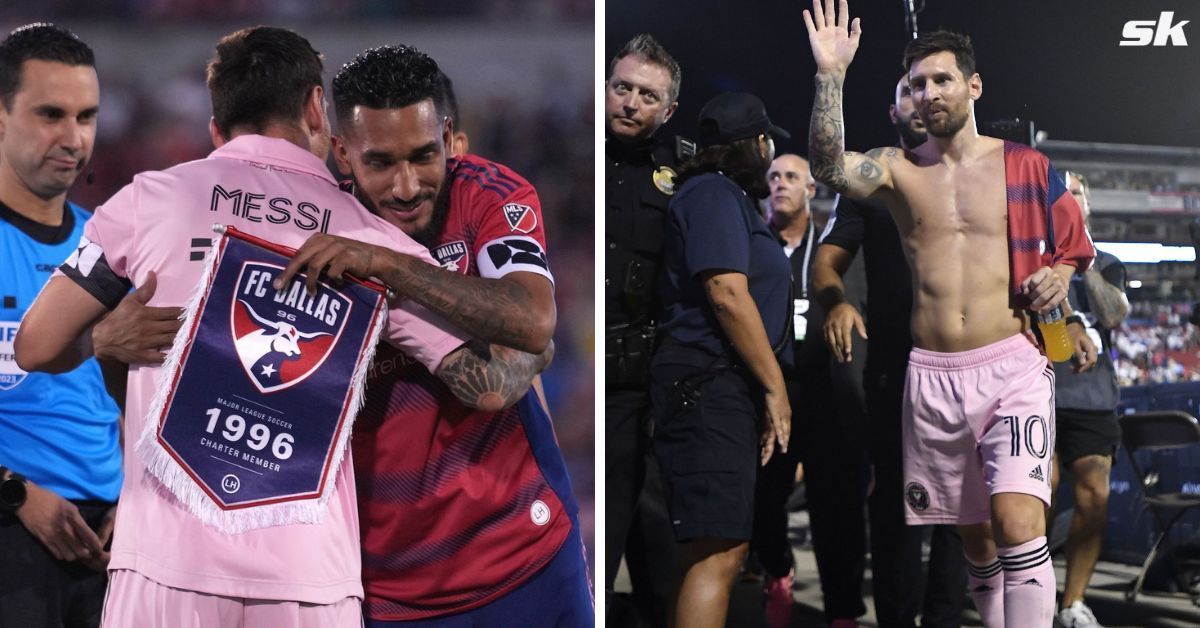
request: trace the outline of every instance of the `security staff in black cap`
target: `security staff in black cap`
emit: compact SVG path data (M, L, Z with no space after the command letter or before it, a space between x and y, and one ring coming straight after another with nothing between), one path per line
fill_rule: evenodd
M633 586L633 600L643 621L655 626L666 626L666 606L669 601L673 545L656 468L650 463L648 367L655 337L656 289L661 263L665 217L679 163L694 153L695 145L685 140L662 141L654 135L676 110L681 76L679 65L650 35L644 34L632 38L612 60L606 85L606 194L607 202L605 268L606 353L606 522L606 603L609 626L635 625L639 621L627 615L633 611L611 593L621 557L624 553Z
M665 276L660 289L663 339L652 360L651 389L655 426L654 445L666 489L682 580L675 606L675 627L723 624L731 586L745 556L752 530L756 462L769 460L777 446L786 451L791 428L791 412L780 361L790 361L792 307L790 263L760 212L757 200L768 196L766 174L774 152L773 136L788 137L787 132L771 124L761 100L747 93L724 93L707 102L698 118L702 150L679 171L676 193L669 207L664 255Z

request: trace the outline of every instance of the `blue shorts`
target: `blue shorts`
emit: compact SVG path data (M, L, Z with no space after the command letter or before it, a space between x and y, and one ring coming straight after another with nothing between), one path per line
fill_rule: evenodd
M577 523L555 556L544 568L511 592L481 607L461 613L428 619L409 621L382 621L363 617L366 628L437 628L514 627L594 628L594 601L588 577L588 569L582 540Z

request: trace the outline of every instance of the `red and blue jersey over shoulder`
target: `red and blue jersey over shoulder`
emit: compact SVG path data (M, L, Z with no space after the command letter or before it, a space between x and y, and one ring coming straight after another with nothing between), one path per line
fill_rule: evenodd
M432 617L479 607L512 590L552 560L570 532L577 510L548 414L532 389L518 404L494 414L467 408L421 364L386 345L380 345L367 387L367 401L357 421L352 442L359 497L363 544L364 609L369 617L382 620L406 620ZM470 155L448 161L449 206L445 225L430 251L447 271L497 279L514 272L532 272L554 281L548 267L541 209L534 187L507 167Z

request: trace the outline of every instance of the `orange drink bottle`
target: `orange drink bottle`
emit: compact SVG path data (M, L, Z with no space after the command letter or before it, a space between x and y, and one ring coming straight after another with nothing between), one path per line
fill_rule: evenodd
M1037 318L1042 337L1047 358L1054 362L1064 362L1070 360L1073 355L1073 349L1066 328L1066 321L1061 304L1045 314L1038 314Z

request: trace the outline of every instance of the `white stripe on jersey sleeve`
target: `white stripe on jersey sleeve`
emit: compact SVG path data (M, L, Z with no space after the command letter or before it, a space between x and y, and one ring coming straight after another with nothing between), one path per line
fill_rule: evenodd
M499 278L511 272L530 272L544 276L553 283L554 279L549 269L546 253L538 241L531 237L520 235L507 235L488 242L480 248L477 263L480 276L487 278Z

